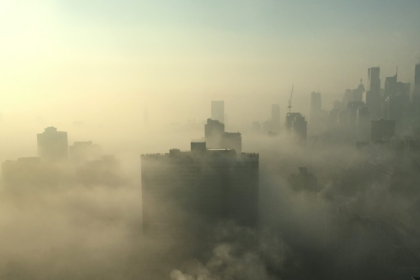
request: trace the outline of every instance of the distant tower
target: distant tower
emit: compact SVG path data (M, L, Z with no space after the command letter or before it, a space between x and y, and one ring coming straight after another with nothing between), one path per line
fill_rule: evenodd
M216 120L224 124L225 122L224 115L225 117L224 108L224 101L212 101L211 106L211 119Z
M314 132L318 130L322 117L322 106L321 93L317 92L312 92L311 95L311 119L310 117L311 125L312 126Z
M38 154L41 159L48 161L57 162L67 160L68 156L68 145L67 132L63 132L59 131L54 127L47 127L43 133L37 135L38 150Z
M357 112L357 121L356 119L357 125L357 141L360 142L369 142L370 138L370 130L371 124L368 109L366 105L361 105L363 106L358 107Z
M418 64L416 64L415 69L415 85L416 85L420 87L420 63Z
M278 132L280 128L280 108L279 104L272 104L271 113L271 127L274 132Z
M298 139L302 141L306 141L307 133L307 122L303 116L299 113L295 112L293 113L287 113L286 120L286 129L293 132L298 138Z
M416 109L416 111L420 111L420 63L416 65L415 66L415 74L414 85L414 89L413 93L412 100Z
M373 67L368 69L368 91L366 94L366 102L370 116L371 120L378 120L381 116L382 111L381 96L381 91L380 87L381 83L380 78L380 67Z
M373 67L368 69L368 86L369 86L368 90L380 93L381 80L380 79L380 68L378 67Z

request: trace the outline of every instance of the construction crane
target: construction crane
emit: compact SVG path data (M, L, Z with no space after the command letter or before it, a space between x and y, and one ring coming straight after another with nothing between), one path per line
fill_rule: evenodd
M292 104L292 100L293 94L294 84L292 87L290 98L288 102L288 104L289 104L287 108L289 109L289 113L291 113Z

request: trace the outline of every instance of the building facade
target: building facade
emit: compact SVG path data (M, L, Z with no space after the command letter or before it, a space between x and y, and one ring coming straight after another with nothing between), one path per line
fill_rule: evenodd
M233 221L240 225L250 227L256 227L258 223L259 159L258 154L244 154L238 155L234 150L224 149L206 149L203 143L192 143L192 151L185 152L175 149L166 154L158 154L142 155L141 159L143 210L143 228L145 232L156 233L169 231L180 232L186 227L197 228L201 226L214 225L223 221Z
M38 153L39 157L43 160L53 162L57 162L64 161L68 159L68 145L67 132L57 131L57 128L53 127L47 127L44 132L37 135Z

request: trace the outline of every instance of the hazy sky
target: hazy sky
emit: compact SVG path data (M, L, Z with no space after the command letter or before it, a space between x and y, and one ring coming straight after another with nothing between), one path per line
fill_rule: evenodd
M382 79L395 73L395 67L399 65L401 81L412 81L414 65L420 59L420 0L360 0L299 0L219 0L205 1L183 0L138 1L118 0L0 0L0 108L6 121L7 115L22 114L53 120L60 118L64 121L82 120L98 123L110 117L117 119L141 117L143 108L148 105L152 120L157 119L162 122L185 121L191 116L201 120L209 115L209 101L213 99L226 99L231 121L238 121L254 104L261 105L249 118L257 118L271 103L280 102L284 113L291 85L296 84L296 109L306 110L309 93L316 89L324 94L324 107L330 109L333 97L340 98L345 89L357 87L360 78L366 79L368 66L381 66Z

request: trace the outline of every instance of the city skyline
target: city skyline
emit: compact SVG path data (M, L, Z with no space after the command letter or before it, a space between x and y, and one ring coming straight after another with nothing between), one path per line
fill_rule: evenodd
M325 0L223 0L205 1L183 0L38 0L34 1L0 0L0 279L11 280L55 279L60 280L231 280L360 279L412 280L420 277L420 44L420 0L361 0L347 1Z

